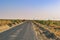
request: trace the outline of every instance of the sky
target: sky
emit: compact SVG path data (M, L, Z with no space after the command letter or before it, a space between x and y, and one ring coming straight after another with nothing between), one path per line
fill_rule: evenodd
M60 20L60 0L0 0L0 19L33 19L46 20L50 19L51 20Z

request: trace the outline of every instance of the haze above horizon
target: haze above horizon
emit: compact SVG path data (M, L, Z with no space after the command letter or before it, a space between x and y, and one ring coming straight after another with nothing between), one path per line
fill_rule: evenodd
M45 19L44 20L48 19L53 20L60 20L60 0L0 0L0 19L18 19L16 18L20 19L18 18L25 19L43 19L41 20Z

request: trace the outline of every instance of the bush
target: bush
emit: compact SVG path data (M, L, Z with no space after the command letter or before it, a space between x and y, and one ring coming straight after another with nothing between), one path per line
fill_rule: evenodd
M10 23L6 25L10 26L8 27L12 27L12 24Z
M36 22L38 22L44 25L47 25L48 26L53 23L51 20L36 20Z
M18 22L17 22L18 24L20 23Z
M16 25L14 21L12 24Z

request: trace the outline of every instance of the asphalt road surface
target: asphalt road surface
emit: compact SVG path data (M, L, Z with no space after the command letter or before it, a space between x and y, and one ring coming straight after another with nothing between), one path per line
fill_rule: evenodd
M2 33L0 33L0 40L37 40L34 32L32 28L33 24L32 26L32 22L28 21L24 23L13 28Z

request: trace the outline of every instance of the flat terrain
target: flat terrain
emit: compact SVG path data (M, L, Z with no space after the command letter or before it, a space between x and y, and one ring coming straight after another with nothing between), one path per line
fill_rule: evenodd
M1 33L0 34L0 40L60 40L60 38L58 38L52 31L51 33L49 27L47 27L43 25L40 24L40 23L33 21L29 20L31 21L26 21L21 24L18 25L8 30ZM47 30L47 28L48 28L48 29Z
M36 37L34 32L32 28L33 24L32 26L32 22L28 21L24 23L13 28L9 30L2 33L0 33L0 40L36 40Z
M23 21L24 20L14 19L0 19L0 33L10 29L11 28L12 28L22 23Z

